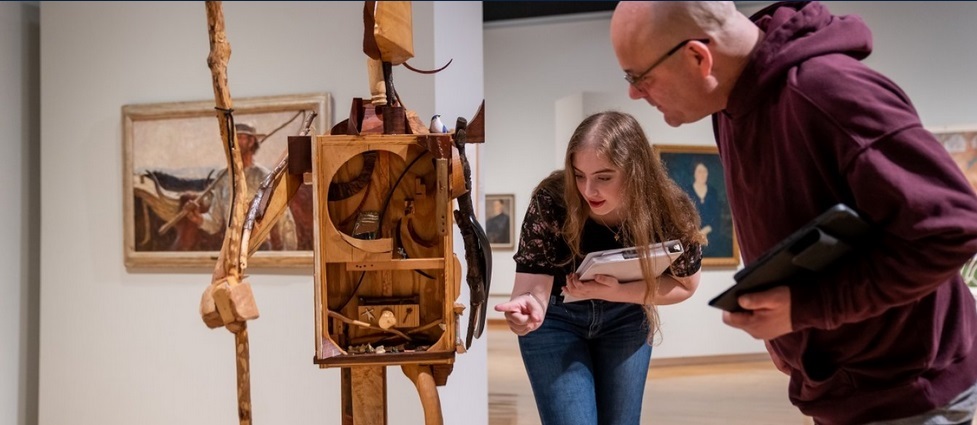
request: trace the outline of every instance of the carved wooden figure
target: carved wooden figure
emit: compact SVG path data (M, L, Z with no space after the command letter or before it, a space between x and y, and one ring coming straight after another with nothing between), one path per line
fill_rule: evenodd
M312 145L312 162L316 247L315 253L316 361L321 367L343 367L351 370L344 374L344 406L351 406L344 416L351 423L384 424L386 420L374 422L374 413L385 411L385 366L399 365L417 387L425 409L426 423L441 424L440 404L435 386L445 384L457 351L463 351L455 302L460 293L460 264L454 253L451 185L452 135L362 133L354 135L325 135L316 137ZM357 186L359 190L345 198L330 195L331 187ZM363 128L383 116L382 112L366 113Z
M342 367L343 425L386 425L386 366L399 366L417 388L428 425L443 424L437 386L445 385L457 352L462 354L483 331L490 270L488 240L474 216L470 192L471 184L464 144L484 142L484 111L480 106L470 126L465 118L459 118L454 132L432 134L413 112L404 109L393 85L391 68L413 56L409 2L366 2L364 51L369 57L371 100L353 99L349 118L334 127L328 135L308 136L314 113L307 120L301 135L289 137L287 155L263 183L249 204L242 194L247 192L233 128L232 102L226 84L226 66L231 49L226 40L220 1L207 2L215 99L235 193L232 215L212 282L201 299L201 314L208 327L224 327L235 334L238 371L238 414L241 425L251 423L248 341L246 321L259 317L249 285L243 280L248 258L257 249L304 181L314 188L315 363L322 368ZM456 220L465 243L471 311L466 343L462 341L459 319L466 306L455 302L460 294L460 262L454 252L452 229Z

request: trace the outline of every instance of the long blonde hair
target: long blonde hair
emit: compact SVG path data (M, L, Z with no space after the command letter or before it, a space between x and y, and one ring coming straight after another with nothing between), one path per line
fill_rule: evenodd
M567 219L564 223L562 233L575 258L581 256L581 238L584 225L590 214L590 207L576 188L573 165L574 155L585 148L592 148L621 172L623 183L623 213L620 233L624 241L640 248L654 243L677 239L687 248L690 244L705 242L699 232L700 218L687 193L668 177L665 167L654 153L640 125L631 115L610 111L591 115L581 122L570 139L566 152L563 174L565 203L567 208ZM647 250L639 249L641 266L647 288L644 305L650 328L648 338L653 338L660 330L655 298L658 288L658 280L653 274Z

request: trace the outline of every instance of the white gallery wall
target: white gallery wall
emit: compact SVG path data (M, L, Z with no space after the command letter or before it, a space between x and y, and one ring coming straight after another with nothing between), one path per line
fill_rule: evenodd
M515 193L515 225L520 228L534 185L553 169L562 168L562 155L569 135L584 116L606 109L616 109L636 115L653 144L715 145L709 120L674 128L665 125L659 112L643 102L627 99L627 86L609 43L609 12L566 17L517 20L485 25L486 96L489 107L486 148L483 162L486 194ZM862 15L874 33L874 53L864 62L889 76L910 95L926 126L977 125L977 83L973 77L977 64L977 50L971 42L977 38L977 2L829 2L825 4L837 13ZM664 341L655 348L655 358L764 352L763 345L745 334L722 325L720 311L707 306L707 301L733 283L732 277L736 269L704 269L699 290L688 302L661 308ZM493 304L508 300L515 272L511 250L494 252ZM762 2L741 2L741 10L750 15L768 3Z
M3 206L0 210L0 333L0 424L24 425L37 423L37 386L39 318L40 182L39 55L39 13L37 5L17 2L0 2L0 105L0 196Z
M41 174L41 299L39 424L236 424L234 337L224 329L208 330L198 315L199 296L210 281L209 269L127 270L123 263L121 106L130 104L214 99L206 58L209 50L205 8L203 2L41 2L41 32ZM369 97L365 56L362 52L362 2L225 2L223 7L232 54L228 67L229 90L234 98L319 92L332 93L334 123L346 118L353 97ZM340 369L320 369L312 363L314 351L312 268L299 270L248 270L262 317L249 323L254 423L340 423ZM471 117L483 97L481 3L413 3L415 59L410 63L427 70L454 57L455 63L440 75L424 76L395 67L395 85L407 106L422 116ZM459 355L447 385L439 390L446 423L487 423L486 342L482 338L467 354ZM424 420L416 390L398 368L388 368L388 415L390 424L418 424Z
M0 210L1 269L0 287L0 425L235 423L234 378L232 338L225 330L208 330L197 317L197 299L210 277L196 269L130 273L122 265L121 105L211 99L205 12L201 2L43 2L38 4L0 2L0 191L6 206ZM429 69L455 57L450 69L432 78L399 71L396 79L403 98L421 115L470 116L479 98L486 97L488 143L479 149L483 193L515 193L517 226L521 223L533 185L558 165L565 136L578 117L612 106L637 115L654 143L713 144L708 123L669 129L651 107L626 99L626 87L608 41L609 14L583 15L571 19L510 21L481 28L481 5L415 2L415 65ZM224 6L233 53L228 69L232 96L242 97L327 91L333 95L334 122L343 119L350 99L367 95L360 45L362 3L280 3L228 2ZM977 85L974 81L977 2L829 2L832 11L861 14L875 33L875 53L865 62L887 74L910 95L927 126L977 125ZM311 281L309 270L262 270L251 274L262 317L251 325L255 423L338 423L339 371L313 367ZM699 293L685 304L663 308L664 340L654 357L762 352L762 345L721 325L718 312L705 306L706 299L731 284L732 269L706 270ZM487 423L484 339L462 356L441 395L448 423ZM391 424L419 424L421 414L414 390L395 370L391 370ZM492 304L507 299L514 271L510 252L496 252ZM484 67L470 65L480 59L484 36Z
M610 45L609 36L610 13L593 13L564 18L546 18L487 25L485 30L486 100L489 110L484 161L484 185L487 194L514 193L516 198L516 225L520 227L534 186L550 172L563 166L563 155L569 136L584 117L602 110L612 109L631 113L637 117L652 143L713 145L711 125L705 121L677 128L668 127L652 109L645 104L628 100L627 86ZM655 348L654 359L690 356L732 355L763 352L763 345L745 334L722 325L720 311L706 306L707 301L731 284L735 267L705 270L698 292L688 302L660 308L664 341ZM515 271L512 251L495 251L493 261L493 304L508 300ZM493 317L502 318L501 314L492 311Z

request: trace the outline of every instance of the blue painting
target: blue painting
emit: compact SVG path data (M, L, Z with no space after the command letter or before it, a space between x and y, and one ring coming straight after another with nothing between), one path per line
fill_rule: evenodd
M708 242L703 248L703 266L735 266L739 264L739 257L726 190L722 165L716 148L709 146L692 146L656 145L655 150L659 155L671 178L685 191L696 206L701 218L700 231Z

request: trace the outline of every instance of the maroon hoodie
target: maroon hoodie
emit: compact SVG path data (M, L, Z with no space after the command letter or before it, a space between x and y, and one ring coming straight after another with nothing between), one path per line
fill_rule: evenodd
M959 274L960 266L977 253L977 196L941 144L924 129L908 97L895 83L859 62L871 52L871 33L857 16L833 16L822 3L791 2L769 6L752 18L765 33L732 91L726 110L712 116L742 256L747 265L783 238L837 202L852 206L879 229L879 234L858 256L814 281L791 282L793 332L770 341L774 352L791 367L789 398L801 411L816 418L819 424L853 424L913 416L944 405L977 381L977 306Z

